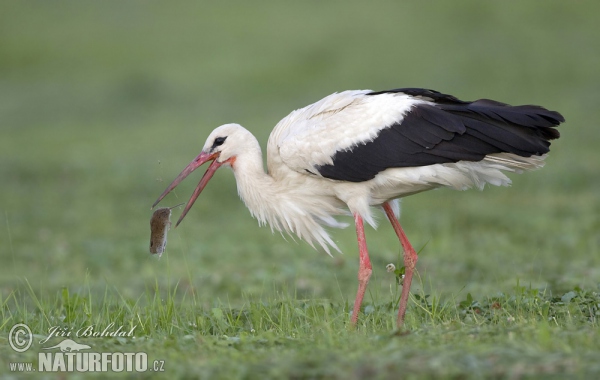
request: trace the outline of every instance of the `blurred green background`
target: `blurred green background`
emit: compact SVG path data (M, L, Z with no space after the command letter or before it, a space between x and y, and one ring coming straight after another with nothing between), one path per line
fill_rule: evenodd
M598 122L600 115L599 2L530 1L512 2L447 1L429 2L173 2L135 1L69 2L3 1L0 18L0 291L5 296L28 280L36 292L51 292L67 285L73 293L87 287L99 292L112 287L125 297L136 299L155 284L179 285L180 295L193 290L206 306L222 299L237 305L248 295L258 298L289 291L303 297L324 297L339 302L354 298L358 260L354 229L331 232L344 253L333 257L258 226L237 196L233 175L226 170L218 172L180 227L170 230L168 250L159 261L148 253L150 205L188 162L198 154L208 133L218 125L236 121L255 133L264 148L271 128L284 116L331 93L349 89L383 90L399 87L426 87L467 99L490 98L513 104L537 104L562 112L567 120L543 170L513 177L513 187L461 192L442 189L404 199L401 222L417 250L426 245L418 265L421 281L414 285L445 296L468 292L483 295L511 289L517 281L557 291L577 285L595 287L600 278L600 166ZM374 267L371 294L385 297L395 280L385 272L385 264L399 261L399 246L391 228L384 222L377 231L366 231ZM202 173L198 170L161 204L165 206L187 201Z

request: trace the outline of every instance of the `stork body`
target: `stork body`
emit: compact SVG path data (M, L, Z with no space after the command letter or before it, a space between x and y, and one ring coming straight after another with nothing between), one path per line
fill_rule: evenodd
M155 205L190 173L207 161L212 162L185 208L178 222L182 220L216 170L225 164L233 169L240 197L260 224L269 224L272 229L295 234L312 245L316 243L329 253L331 248L340 251L324 227L346 227L335 217L350 213L354 218L359 248L359 286L350 322L355 323L372 270L364 232L364 221L376 228L373 209L382 208L391 222L403 248L406 271L397 322L400 328L403 324L412 276L417 260L417 255L398 222L398 198L440 187L462 190L474 187L482 189L486 183L494 185L509 185L511 180L502 172L520 172L542 167L551 140L560 137L555 127L564 120L560 114L538 106L512 106L489 100L467 102L430 90L406 88L379 92L365 90L336 93L304 108L294 111L278 123L270 135L267 148L268 174L264 172L260 144L250 132L238 124L226 124L215 129L208 137L202 151L183 171L156 201Z

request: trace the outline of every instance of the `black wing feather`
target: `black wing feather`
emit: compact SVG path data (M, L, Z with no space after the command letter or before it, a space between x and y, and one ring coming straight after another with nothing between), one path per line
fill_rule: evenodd
M471 102L462 101L453 96L430 90L414 88L405 88L386 91L372 92L366 95L373 96L386 93L401 93L431 101L434 105L425 104L414 106L400 122L383 129L373 141L357 145L348 150L335 152L332 165L321 165L316 168L322 176L331 179L358 182L372 179L378 173L386 169L396 167L414 167L462 161L479 161L489 154L505 152L525 157L546 154L549 150L550 140L559 138L559 132L554 128L565 120L559 113L534 105L513 106L488 99L481 99Z

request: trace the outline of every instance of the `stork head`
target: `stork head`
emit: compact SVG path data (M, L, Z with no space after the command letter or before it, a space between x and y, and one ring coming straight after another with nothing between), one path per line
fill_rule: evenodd
M200 154L186 166L183 170L167 188L152 206L153 208L171 191L193 171L208 161L212 161L185 207L176 225L177 226L183 219L217 169L224 165L227 166L233 166L236 159L239 155L244 153L248 147L248 141L255 141L255 139L249 131L237 124L225 124L215 129L208 137Z

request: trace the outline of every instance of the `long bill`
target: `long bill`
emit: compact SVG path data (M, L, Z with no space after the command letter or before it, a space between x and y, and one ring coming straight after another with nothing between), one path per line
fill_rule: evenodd
M210 154L208 153L202 152L191 162L183 170L159 197L152 206L153 209L158 203L193 171L207 162L213 160L197 186L191 197L187 203L179 219L176 224L177 227L191 208L194 203L217 169L226 162L218 162L217 160L219 153Z

